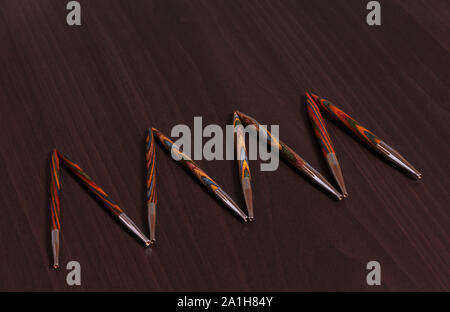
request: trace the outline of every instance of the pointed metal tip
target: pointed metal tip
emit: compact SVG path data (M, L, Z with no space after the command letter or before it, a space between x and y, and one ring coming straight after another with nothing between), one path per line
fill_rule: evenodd
M412 176L418 180L422 179L423 176L422 173L421 173L415 169L413 170L415 171L409 171L409 172Z
M341 200L343 199L342 194L335 189L322 175L309 164L305 162L305 164L303 168L302 169L305 174L317 184L319 185L325 189L335 197L336 199Z
M247 210L248 216L249 221L253 221L254 217L253 200L251 185L251 181L249 177L245 177L241 179L241 181L242 189Z
M238 215L246 222L248 221L248 217L247 216L237 205L230 196L226 193L219 186L214 192L217 197L229 208L235 213Z
M53 257L53 267L54 269L58 269L59 267L59 248L60 244L59 235L59 230L57 229L53 229L51 233L51 238Z
M340 201L344 199L344 195L343 195L338 191L322 176L320 176L320 181L315 180L317 184L321 185L324 189L328 190L335 198L336 199Z
M150 239L151 243L155 242L155 237L156 217L156 203L151 202L151 203L148 204L148 221L150 233Z
M328 190L334 197L336 199L340 201L341 200L343 200L343 195L340 193L335 189L331 186L332 185L328 183L328 185L323 187Z
M125 213L121 213L118 217L121 222L132 232L140 239L144 242L146 246L149 246L150 245L150 241L142 232L137 226Z
M249 217L247 218L249 222L253 222L254 221L254 217Z
M382 141L376 145L376 149L383 155L392 162L417 179L421 179L422 178L422 174L407 161L401 154L391 147L384 142Z
M147 246L150 246L152 242L149 240L145 242L146 247Z
M328 153L326 157L327 162L331 172L341 191L341 196L345 199L348 195L345 184L342 172L341 167L338 161L335 153Z

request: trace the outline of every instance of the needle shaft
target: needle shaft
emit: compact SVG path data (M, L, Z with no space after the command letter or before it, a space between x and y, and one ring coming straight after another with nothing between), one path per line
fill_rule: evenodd
M207 189L213 194L231 210L246 222L248 221L248 217L245 214L231 198L228 194L224 192L222 188L209 176L188 156L181 151L178 146L173 143L170 139L157 129L152 128L153 133L159 141L166 149L166 150L170 151L173 159L180 162L184 166L201 182L203 186Z

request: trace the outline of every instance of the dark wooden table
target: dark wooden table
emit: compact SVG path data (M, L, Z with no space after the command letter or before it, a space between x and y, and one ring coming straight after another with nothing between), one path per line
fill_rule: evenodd
M0 290L179 291L272 291L349 291L423 291L450 290L449 219L449 165L450 7L447 0L382 1L382 26L372 28L366 24L366 0L304 1L292 0L250 1L110 0L82 1L82 26L72 28L66 24L66 1L3 0L0 9L0 209ZM151 125L169 134L175 124L193 125L193 116L202 116L204 124L230 124L233 110L239 109L268 124L280 124L280 137L327 177L331 179L308 120L302 96L308 89L334 102L406 156L425 176L417 183L381 159L332 122L326 121L340 159L350 195L344 202L335 202L283 162L276 172L259 172L259 162L252 161L256 222L243 225L207 193L158 146L157 153L158 211L156 248L146 249L85 191L65 169L61 201L62 227L61 260L63 268L58 272L51 269L49 193L49 154L54 146L70 156L125 209L141 228L147 230L144 202L144 134ZM200 161L201 166L243 206L235 161ZM82 266L82 286L70 287L66 284L66 262L75 260ZM381 264L382 286L371 287L366 284L366 264L373 259Z

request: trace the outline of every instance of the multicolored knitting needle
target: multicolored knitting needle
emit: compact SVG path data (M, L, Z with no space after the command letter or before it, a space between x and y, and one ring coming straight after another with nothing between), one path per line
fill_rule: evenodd
M314 101L309 93L306 93L306 98L307 112L310 120L313 126L315 134L318 140L324 157L340 189L343 196L347 198L348 194L345 185L343 176L342 171L335 152L332 142L325 125L324 121L317 105Z
M319 107L325 111L336 120L356 135L360 139L382 155L417 179L421 179L422 174L416 169L399 153L351 117L330 102L314 94L310 94L311 96L319 106Z
M239 170L239 174L243 193L248 213L249 220L253 222L254 216L253 204L251 182L251 177L246 148L245 143L244 131L243 126L236 112L233 115L233 123L236 139L236 151Z
M173 159L180 162L210 191L218 198L229 208L246 222L248 221L248 218L231 198L228 194L225 193L221 187L198 166L192 159L182 152L180 151L179 147L174 144L170 139L157 129L152 128L152 132L160 142L171 154Z
M148 219L150 234L150 240L153 244L155 241L156 214L157 195L156 192L156 175L155 171L156 167L156 154L154 137L151 129L148 129L146 140L146 166L147 170L146 183L146 194L148 215Z
M51 193L52 237L52 245L54 257L54 268L59 268L59 242L60 220L59 198L60 186L60 180L59 169L60 171L59 157L71 172L72 171L80 180L108 209L112 213L132 232L144 242L146 246L150 245L150 241L118 205L113 202L102 188L101 188L84 172L82 168L71 160L65 155L53 149L51 160L51 170L52 174L51 179Z
M50 201L51 215L51 240L53 255L53 266L55 269L59 268L59 234L61 226L60 223L60 203L59 196L61 188L60 169L60 165L58 155L56 149L53 149L51 156L50 169L51 173L50 192L51 197Z
M241 120L245 125L253 125L256 129L260 135L262 134L266 136L269 143L273 145L279 149L280 155L294 167L302 172L307 176L314 182L324 188L339 200L343 200L343 197L323 176L289 147L281 141L272 136L270 132L257 121L253 118L240 112L236 112Z

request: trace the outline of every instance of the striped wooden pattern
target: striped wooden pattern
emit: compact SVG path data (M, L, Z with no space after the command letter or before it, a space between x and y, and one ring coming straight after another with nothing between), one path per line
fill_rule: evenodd
M320 107L336 120L347 128L362 140L370 146L374 147L382 141L374 134L370 131L364 127L358 122L337 107L332 103L312 93L311 96Z
M73 172L86 187L116 216L120 215L123 211L118 205L111 200L107 193L94 182L84 171L79 165L75 163L67 156L58 151L58 155L59 157L71 172Z
M280 141L280 147L281 145L280 153L282 157L287 160L290 164L299 169L303 169L306 163L299 155L288 146L287 145Z
M288 146L280 140L276 138L268 131L266 127L264 127L255 119L241 112L236 112L242 121L246 125L253 125L257 130L259 134L267 138L268 143L275 145L278 149L279 147L280 155L295 167L302 170L305 165L305 161L294 151Z
M157 202L156 183L156 153L154 137L150 128L148 131L146 138L146 149L145 153L146 157L146 166L147 170L146 181L146 193L147 205L154 202L155 206Z
M51 230L60 230L61 226L60 221L60 193L61 187L60 170L60 166L58 154L55 148L51 153L50 170L51 173L50 192L51 224Z
M210 177L187 155L180 151L179 147L174 144L168 137L158 130L154 128L151 129L153 133L166 149L172 153L172 156L175 156L177 160L178 160L191 172L199 179L206 188L214 193L220 186Z
M309 93L307 91L306 96L306 104L308 116L314 129L315 134L319 142L322 151L324 156L328 155L330 153L335 153L335 151L330 137L321 114L319 108Z

